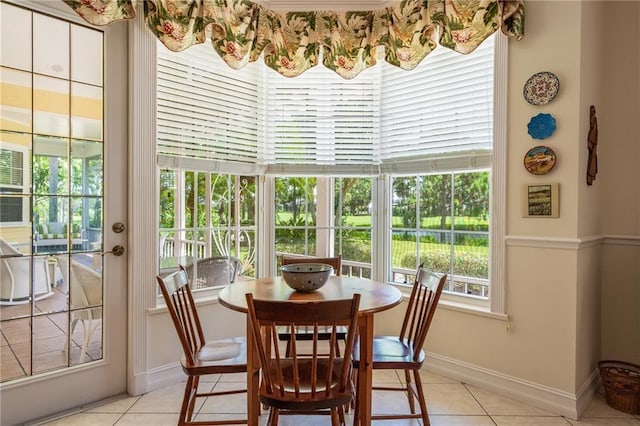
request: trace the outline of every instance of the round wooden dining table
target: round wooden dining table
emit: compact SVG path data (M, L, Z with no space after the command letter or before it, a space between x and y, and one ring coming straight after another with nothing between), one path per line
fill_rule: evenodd
M279 277L262 278L257 280L239 281L224 288L218 295L220 304L232 310L247 313L246 294L252 292L254 299L276 301L297 301L304 303L309 301L351 299L356 292L361 295L358 320L360 347L360 367L357 392L359 425L371 425L372 377L372 348L374 321L374 314L391 308L401 303L402 295L398 289L388 284L355 277L331 276L325 285L314 292L304 293L294 291ZM251 337L251 325L247 319L247 405L248 425L257 426L259 419L259 401L258 397L259 375L259 362L255 346Z

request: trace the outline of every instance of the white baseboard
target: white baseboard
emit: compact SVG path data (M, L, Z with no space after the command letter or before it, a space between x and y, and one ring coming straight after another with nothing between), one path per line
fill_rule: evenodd
M594 396L598 391L602 389L602 383L600 375L599 369L596 368L592 373L587 380L583 385L578 391L576 397L576 406L578 415L581 416L587 408Z
M142 374L135 375L133 380L129 383L128 390L129 395L134 396L139 395L168 386L181 381L186 377L179 362L168 364L149 370Z
M567 392L511 376L495 371L436 354L428 354L424 365L426 370L479 387L553 413L577 420L588 405L599 386L599 379L598 370L594 371L586 382L575 395Z
M431 353L426 356L424 368L429 371L479 387L553 413L577 420L587 407L600 386L598 369L594 371L575 395L568 392L542 385L471 364L466 363L447 357ZM179 363L177 362L152 369L145 374L138 375L130 390L130 395L137 395L165 387L183 380L185 376Z

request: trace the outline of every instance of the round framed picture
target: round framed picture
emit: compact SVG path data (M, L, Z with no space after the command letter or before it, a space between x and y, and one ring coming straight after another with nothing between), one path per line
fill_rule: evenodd
M530 173L536 175L543 175L549 173L554 167L556 163L556 156L553 150L546 146L537 146L532 148L525 154L524 161L524 168Z

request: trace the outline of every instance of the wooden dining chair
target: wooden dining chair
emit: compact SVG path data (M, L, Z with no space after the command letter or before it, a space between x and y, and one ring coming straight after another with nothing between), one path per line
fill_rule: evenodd
M373 370L403 370L405 375L405 387L390 387L374 386L372 390L401 391L407 393L410 413L372 415L372 419L379 420L420 418L425 426L430 425L423 388L420 378L419 371L423 364L425 357L423 346L443 289L447 276L434 273L420 265L417 272L400 332L398 336L375 336L373 342ZM354 346L353 362L356 379L359 366L360 350L358 342ZM416 414L414 399L418 399L420 413ZM357 422L358 408L356 404L355 414ZM411 372L415 388L411 386Z
M198 387L200 376L212 374L242 373L247 371L246 352L246 341L245 337L210 341L206 342L194 301L186 272L183 266L179 265L179 270L163 278L157 275L157 279L184 353L181 362L183 370L187 377L182 405L178 425L196 425L247 424L247 419L196 422L192 420L196 398L234 394L246 393L246 389L198 393Z
M341 276L342 256L338 255L334 257L297 257L282 255L280 258L281 265L304 263L318 263L327 264L333 267L334 275ZM308 341L312 339L312 333L310 329L303 327L299 327L296 331L296 339L300 341L304 340ZM291 335L287 327L282 327L278 335L279 340L287 342L285 354L289 354L290 346L289 336ZM339 327L337 331L338 338L335 344L336 353L340 356L340 341L345 341L347 332L346 327ZM319 340L329 340L332 332L331 328L326 328L319 331Z
M329 410L333 426L345 424L344 406L351 401L354 390L351 372L351 355L357 329L357 320L360 298L356 293L352 299L299 303L288 301L267 301L254 299L252 294L248 293L246 297L251 328L261 367L261 380L259 388L259 399L263 405L270 408L268 424L273 426L278 424L279 414L326 414ZM277 340L278 327L284 324L288 325L290 330L294 330L299 326L311 327L312 331L312 353L308 356L299 354L295 330L290 334L291 350L290 355L281 356ZM334 342L338 339L336 329L340 325L346 326L348 330L345 346L344 358L336 354ZM331 333L329 353L324 355L318 351L319 332L324 327L330 327Z

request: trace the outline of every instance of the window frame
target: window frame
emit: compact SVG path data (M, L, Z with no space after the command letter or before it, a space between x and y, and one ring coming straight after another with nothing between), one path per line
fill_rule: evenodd
M273 266L270 273L277 274L275 267L278 263L277 256L284 254L300 255L303 253L282 253L275 248L276 229L304 229L307 236L309 230L314 230L316 235L315 244L315 253L306 252L305 256L329 257L341 254L343 267L361 277L373 277L374 265L378 263L375 259L375 224L379 221L376 214L377 210L371 201L371 226L346 225L340 221L336 220L336 206L334 202L337 196L335 189L337 180L346 178L343 176L306 176L302 178L317 178L315 203L316 207L316 224L305 223L304 227L298 226L275 225L276 217L275 211L271 222L273 231L271 236L274 242L270 247L272 255ZM363 231L371 233L370 246L371 254L369 263L348 259L339 247L337 236L345 231ZM298 175L288 175L286 176L269 176L268 185L275 194L275 180L281 178L298 178L303 177ZM377 178L373 176L359 176L358 178L371 180L371 200L375 191ZM340 212L344 211L340 205Z
M432 173L418 172L410 174L389 174L385 176L387 189L384 207L386 212L385 223L389 224L385 228L387 255L385 259L386 271L385 279L389 284L398 285L404 284L393 281L393 274L397 272L398 268L394 271L393 263L391 258L392 254L393 236L395 232L404 228L393 227L393 180L401 177L422 178L432 175L442 175L453 176L465 173L472 173L489 172L489 187L491 184L491 170L483 167L478 169L440 171ZM448 291L446 287L442 294L443 300L449 300L461 304L467 304L476 307L488 309L490 298L489 293L486 297L477 295L465 294ZM445 229L441 230L433 230L439 232L450 233L453 238L457 235L464 234L466 231L457 231L454 229ZM491 285L489 277L487 279L477 278L481 283L487 287L487 292L490 293ZM399 273L404 273L408 276L414 276L415 269L400 270ZM491 264L491 252L488 246L488 268ZM491 229L489 224L489 230L486 232L488 240L491 241ZM411 231L419 232L424 230L417 225ZM454 186L451 187L452 192L451 195L455 198ZM491 218L490 206L489 208L489 214ZM484 231L479 231L476 233L484 233ZM405 284L410 287L410 282ZM472 277L468 277L472 280L476 279ZM406 229L412 229L405 226Z
M158 227L157 234L160 244L157 259L157 270L162 273L161 260L165 255L166 241L171 234L175 235L191 233L193 238L181 238L181 250L189 253L177 255L173 252L170 257L194 257L198 259L210 256L226 254L222 253L213 253L214 247L221 247L214 240L210 232L219 231L230 233L229 244L222 249L229 252L225 255L238 257L238 252L242 250L241 238L244 232L252 233L255 237L253 254L249 256L250 266L255 273L257 268L255 255L259 253L260 247L257 225L258 197L256 193L254 217L256 222L252 225L243 225L238 218L240 213L240 195L242 191L241 179L248 175L208 171L161 168L158 174L159 183L163 178L163 172L170 171L173 175L173 227L167 228L162 227L158 216ZM233 193L226 202L228 223L214 225L211 220L214 201L212 189L212 175L225 176L227 188L232 189ZM186 224L186 194L185 189L188 173L192 173L194 183L191 189L197 193L201 174L204 181L204 193L205 201L202 207L198 202L198 197L194 197L193 211L197 215L192 224ZM212 291L218 290L224 286L214 286L194 289L194 295L210 295ZM204 226L199 223L197 216L201 206L204 211ZM198 233L207 233L201 245L198 237ZM164 268L169 271L178 266L165 264ZM259 176L254 176L256 183L256 189L260 180ZM167 187L158 184L159 192ZM203 257L198 256L203 253ZM231 211L235 212L232 216Z

